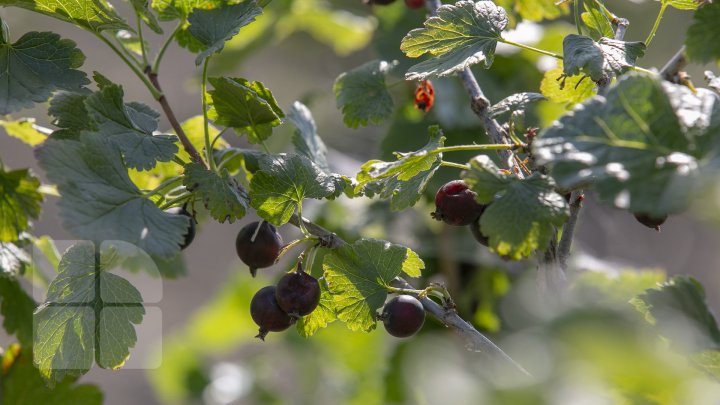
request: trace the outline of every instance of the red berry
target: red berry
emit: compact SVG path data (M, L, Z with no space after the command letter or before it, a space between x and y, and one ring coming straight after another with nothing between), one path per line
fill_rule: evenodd
M254 277L258 268L265 268L273 265L278 257L283 245L283 241L281 236L273 225L264 220L260 226L257 221L246 225L240 230L236 239L236 248L238 255L243 262L249 266L251 275Z
M667 219L667 215L659 217L653 217L647 214L643 213L635 213L634 216L636 220L647 227L660 231L660 227Z
M189 220L189 226L186 233L184 235L184 240L180 247L182 251L191 244L194 239L196 232L195 218L183 207L172 207L164 211L167 213L175 215L181 215L187 217Z
M318 280L305 272L299 271L285 274L280 280L277 285L276 292L276 299L281 309L292 317L301 317L309 314L319 305L321 292Z
M380 318L383 322L386 331L391 335L397 337L408 337L413 335L419 331L424 323L425 316L425 312L422 305L418 299L409 295L400 295L393 298L385 304L382 314Z
M278 332L286 330L294 323L294 319L282 310L278 304L275 297L276 291L276 286L268 286L259 290L253 297L251 301L250 308L251 317L259 327L259 334L255 336L263 340L269 332Z
M458 226L468 225L477 220L483 211L485 207L475 201L476 193L472 192L462 180L456 180L445 184L438 191L435 197L436 211L431 214L434 219L443 221L448 224Z
M419 9L424 7L425 5L425 0L405 0L405 3L408 8L413 9Z

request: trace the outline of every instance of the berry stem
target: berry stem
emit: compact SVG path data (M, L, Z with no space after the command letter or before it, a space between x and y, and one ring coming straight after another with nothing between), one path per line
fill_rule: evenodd
M142 21L139 13L136 9L135 13L137 25L137 29L138 37L140 43L140 47L143 66L149 66L149 62L147 56L147 52L145 44L143 32L142 27Z
M555 53L520 43L505 39L501 37L497 41L523 49L531 51L555 58L563 61L563 56Z
M282 258L284 254L296 246L305 242L310 241L317 240L317 237L311 235L307 237L300 239L295 240L283 246L278 255L276 262ZM254 239L255 234L252 238Z
M468 166L464 164L454 163L456 162L451 162L443 160L442 162L441 160L441 166L447 167L458 168L456 169L467 170L468 168Z
M212 145L210 140L209 129L208 107L207 102L207 75L209 62L211 58L209 55L205 60L203 66L201 88L201 92L203 113L204 135L206 158L209 164L210 170L217 173L217 169L212 152Z
M144 197L149 197L158 194L162 191L166 189L170 188L176 184L182 182L182 176L174 176L164 181L159 185L153 189L145 192L143 194Z
M653 26L645 42L646 47L649 47L650 43L654 37L665 12L669 2L662 1L661 6Z
M507 144L483 144L481 145L458 145L445 147L441 147L428 152L428 154L437 154L449 152L464 151L479 151L502 150L511 150L517 148L517 145Z
M571 193L570 202L570 215L568 220L564 225L562 234L558 248L558 261L562 270L567 271L567 261L569 257L574 233L576 225L580 212L584 195L582 190L576 190Z

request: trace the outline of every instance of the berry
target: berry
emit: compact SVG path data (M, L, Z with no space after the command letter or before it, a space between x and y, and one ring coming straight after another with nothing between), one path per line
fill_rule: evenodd
M255 337L259 337L262 341L269 332L278 332L286 330L294 323L294 319L292 318L280 308L275 297L276 293L276 286L266 286L258 291L253 297L251 301L250 308L251 317L259 327L259 334Z
M257 269L272 266L278 257L283 245L283 241L281 236L273 225L265 221L261 224L256 221L244 226L239 232L236 239L236 246L237 254L244 263L249 266L251 275L255 277Z
M408 8L413 9L419 9L424 7L425 5L425 0L405 0L405 3Z
M277 285L276 292L276 298L280 308L291 316L296 318L310 314L319 304L321 291L317 279L302 271L299 264L298 271L285 274L280 280Z
M480 219L477 220L469 225L470 230L473 236L477 242L484 246L489 246L489 238L482 234L480 226Z
M441 220L450 225L460 226L469 225L478 219L485 207L475 201L476 194L461 180L454 180L442 186L438 191L435 197L436 211L431 214L434 219Z
M419 300L412 296L408 295L400 295L393 298L385 304L383 311L380 317L387 332L391 335L397 337L408 337L413 335L420 330L424 322L425 314L423 307Z
M653 217L643 213L635 213L634 216L636 220L647 227L660 231L660 227L667 219L667 215L660 217Z
M184 240L180 247L182 251L191 244L194 239L196 232L195 218L183 207L173 207L166 210L164 212L174 215L182 215L189 218L189 226L186 233L184 235Z

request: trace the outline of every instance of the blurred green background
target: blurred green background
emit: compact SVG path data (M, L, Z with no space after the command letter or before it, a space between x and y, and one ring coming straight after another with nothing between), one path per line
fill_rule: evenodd
M463 343L430 318L420 336L407 340L392 339L380 329L370 334L353 333L336 323L307 340L292 331L270 335L265 343L253 338L257 330L249 316L249 300L258 289L277 280L291 264L285 260L252 280L234 252L234 235L251 217L232 225L204 222L194 244L184 252L189 273L182 279L164 281L162 298L154 305L162 315L161 328L139 328L139 344L131 356L161 367L152 369L92 370L82 381L98 383L105 393L107 405L200 403L205 404L511 404L718 403L720 388L637 322L641 315L627 304L628 299L671 274L692 274L704 284L713 307L720 305L718 198L711 190L690 213L670 218L659 234L636 223L631 215L588 199L577 232L576 265L599 279L573 286L578 298L570 307L552 308L536 300L533 263L504 263L473 242L467 229L453 229L430 220L430 198L404 213L391 213L386 203L343 199L321 204L309 203L305 214L350 240L363 236L383 238L411 247L423 257L428 268L425 281L443 281L455 296L461 315L498 341L499 345L534 375L536 380L521 378L464 350ZM411 29L421 26L425 11L408 10L401 0L387 7L368 7L355 1L275 0L255 23L244 29L211 64L211 75L226 75L262 81L286 110L297 99L311 108L336 172L353 176L366 159L391 157L392 151L411 151L425 143L428 124L440 123L451 145L483 140L464 90L454 78L436 80L437 105L425 116L412 107L413 82L392 87L397 116L389 123L352 130L344 126L332 93L333 80L341 73L377 57L401 62L390 83L399 82L410 62L399 50L400 39ZM55 20L15 9L1 10L15 38L27 30L51 30L76 41L87 57L83 70L98 71L124 86L127 100L140 101L159 109L146 90L106 47L89 34ZM500 48L491 70L474 69L486 95L494 102L518 91L538 91L543 72L553 65L533 54ZM172 44L160 73L160 82L181 121L201 113L197 68L192 54ZM659 68L681 45L693 13L668 9L653 44L639 65ZM656 1L611 1L606 6L631 22L626 40L645 40L660 5ZM517 38L553 51L561 51L561 36L575 31L568 17L551 23L521 24ZM31 167L43 178L29 148L9 136L0 137L0 156L8 168ZM72 239L61 226L51 197L34 229L57 239ZM545 126L565 110L548 102L530 111L527 122ZM289 150L292 127L277 128L268 145L273 152ZM38 124L49 126L45 104L15 115L36 117ZM429 188L430 197L441 183L458 175L455 169L443 169ZM688 71L701 86L703 66L691 66ZM289 226L281 230L287 242L300 234ZM660 269L625 275L630 267ZM114 4L122 15L129 16L127 3ZM225 138L233 145L247 145L231 134ZM162 39L148 34L154 50ZM472 156L454 156L455 162Z

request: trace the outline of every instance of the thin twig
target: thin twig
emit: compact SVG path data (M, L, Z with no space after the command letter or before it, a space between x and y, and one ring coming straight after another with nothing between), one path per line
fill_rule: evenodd
M568 220L564 225L561 239L558 248L558 260L562 270L567 270L567 261L569 257L573 238L575 229L584 198L583 190L576 190L571 193L570 200L570 215Z
M157 74L152 72L150 68L148 67L145 72L155 88L163 94L158 100L168 120L175 131L183 147L187 152L193 161L200 164L205 168L208 168L202 157L188 138L170 106L166 97L162 91Z
M675 82L678 74L687 64L687 59L685 54L686 48L684 44L667 63L662 68L659 73L664 79L668 81Z

